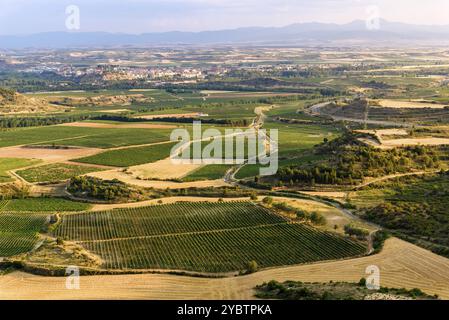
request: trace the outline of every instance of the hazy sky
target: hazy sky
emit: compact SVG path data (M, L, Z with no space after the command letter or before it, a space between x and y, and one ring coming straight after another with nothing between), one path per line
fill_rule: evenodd
M80 31L102 31L132 33L154 32L175 30L188 31L214 30L250 26L281 26L293 23L314 21L343 23L358 19L367 19L367 6L378 6L381 17L388 20L420 24L449 24L449 0L0 0L0 34L24 34L51 31L64 31L66 18L65 8L69 5L77 5L80 10Z

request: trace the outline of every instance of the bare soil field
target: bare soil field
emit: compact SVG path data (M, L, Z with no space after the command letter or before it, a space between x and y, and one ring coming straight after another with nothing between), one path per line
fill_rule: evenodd
M449 299L449 259L434 254L428 251L393 237L387 241L384 249L380 254L354 259L270 269L246 276L215 279L153 274L105 276L92 276L82 277L80 281L80 290L66 290L66 278L45 277L16 272L0 276L0 299L180 299L254 299L254 286L271 280L284 281L322 282L337 281L357 282L363 277L367 277L366 270L368 266L374 265L380 267L380 281L382 286L412 289L418 287L429 294L437 294L444 299Z
M359 138L358 140L364 143L378 148L385 149L392 149L397 147L412 146L422 145L425 146L432 146L449 145L449 138L408 138L400 139L382 140L381 144L371 139L365 138Z
M404 139L384 140L382 143L383 146L390 147L406 146L425 145L430 146L445 145L449 145L449 139L447 138L411 138L409 139Z
M386 99L384 100L379 100L378 102L380 106L387 108L396 108L401 109L399 108L418 109L424 108L439 109L443 109L447 106L442 104L437 104L415 101L411 101L391 100Z
M131 173L134 177L140 177L143 179L160 179L162 180L179 179L183 178L188 175L192 172L201 168L204 165L198 164L174 164L171 159L165 159L155 162L137 166L130 167L127 172Z
M115 209L130 208L136 208L143 207L160 204L159 201L162 201L162 204L169 204L181 202L208 202L212 203L219 202L219 198L195 197L170 197L168 198L164 198L132 203L116 204L97 204L93 205L89 211L103 211ZM243 201L248 201L248 198L223 198L222 201L226 202Z
M148 180L144 180L138 179L119 170L111 170L109 171L98 172L89 174L87 175L95 177L102 179L108 180L117 179L125 183L136 186L148 188L163 189L174 189L191 188L195 187L197 188L218 187L231 186L223 180L210 180L204 181L186 182L180 183L169 181Z
M121 129L119 128L127 129L131 128L138 129L172 129L178 127L174 125L156 124L145 124L141 123L121 124L98 123L94 122L74 122L72 123L61 124L60 126L72 127L95 128L108 128Z
M38 147L16 146L8 147L0 148L0 158L18 158L35 159L39 159L43 160L47 162L56 162L65 161L78 158L90 156L97 154L105 150L94 148L78 148L73 147L66 149L46 148Z
M29 190L31 198L32 197L41 197L42 195L46 196L59 197L63 197L67 196L66 189L65 191L66 185L65 183L59 183L61 184L49 185L30 185L30 190Z

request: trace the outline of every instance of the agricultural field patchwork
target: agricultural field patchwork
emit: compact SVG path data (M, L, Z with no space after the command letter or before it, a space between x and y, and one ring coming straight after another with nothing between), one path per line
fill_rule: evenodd
M248 262L254 260L262 267L345 258L365 254L366 246L360 242L331 233L320 231L306 225L293 224L265 209L248 202L232 202L230 203L187 203L166 205L143 208L83 214L65 215L60 225L55 232L55 236L78 242L85 247L104 259L104 267L115 269L171 269L218 273L244 270Z

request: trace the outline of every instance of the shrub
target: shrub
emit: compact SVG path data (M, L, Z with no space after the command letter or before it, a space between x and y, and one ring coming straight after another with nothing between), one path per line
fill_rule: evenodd
M369 234L369 232L367 230L355 227L351 225L345 225L344 230L346 234L350 236L354 236L359 239L365 239Z
M263 202L264 203L268 205L271 205L273 202L273 198L271 197L266 197L262 200Z
M254 273L258 271L258 266L257 262L253 260L248 263L247 269L247 273Z

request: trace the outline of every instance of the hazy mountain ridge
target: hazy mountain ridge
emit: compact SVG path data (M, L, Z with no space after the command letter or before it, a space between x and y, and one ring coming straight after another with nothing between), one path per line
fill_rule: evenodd
M415 41L440 42L449 41L449 25L439 26L414 25L381 20L379 30L368 30L365 21L357 20L350 23L341 25L329 23L302 23L294 24L283 27L253 27L214 31L192 32L181 32L177 31L160 33L145 33L138 35L101 32L51 32L20 36L0 36L0 48L10 48L45 47L49 48L107 46L135 46L189 44L193 45L212 44L282 44L297 45L303 43L317 43L330 44L334 42L351 41L362 41L376 42L395 41L404 42Z

